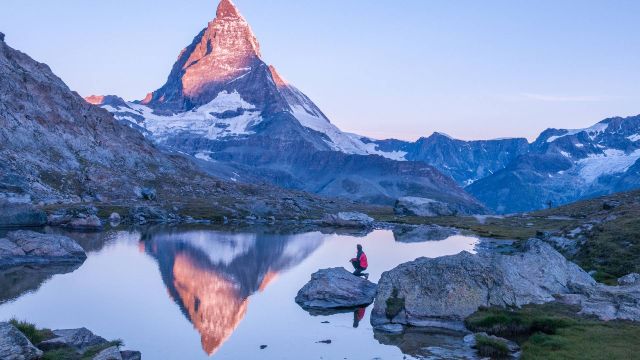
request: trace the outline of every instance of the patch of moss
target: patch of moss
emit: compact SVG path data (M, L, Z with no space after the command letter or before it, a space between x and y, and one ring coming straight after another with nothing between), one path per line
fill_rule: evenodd
M50 339L54 337L54 335L51 330L47 329L38 329L34 324L24 321L20 321L14 318L8 321L27 337L32 344L37 344L43 341Z
M621 321L613 321L605 322L590 318L577 315L577 308L553 303L542 305L529 305L517 310L501 309L482 309L469 317L465 322L471 331L481 331L515 341L521 345L523 353L521 358L526 360L553 359L640 359L640 342L634 340L640 338L640 324Z
M390 297L386 301L386 316L390 321L397 316L405 307L405 299L399 297L398 290L397 288L394 288Z
M509 353L509 348L506 342L501 340L496 339L480 334L475 335L476 344L476 348L480 356L484 357L488 357L492 359L503 359L508 357Z

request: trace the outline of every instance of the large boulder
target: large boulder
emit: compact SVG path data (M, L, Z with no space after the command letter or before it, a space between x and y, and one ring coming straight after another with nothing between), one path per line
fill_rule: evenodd
M23 333L19 331L16 327L9 323L5 322L0 322L0 359L7 360L32 360L39 359L43 354L43 352L35 347L26 337Z
M343 268L333 268L329 269L322 269L312 275L310 280L298 293L294 301L307 310L324 310L329 309L352 308L371 304L375 298L376 290L376 285L364 279L354 275Z
M327 226L339 227L358 228L364 228L373 227L374 219L365 214L361 213L353 212L341 212L337 214L327 214L323 219L323 224Z
M31 231L21 230L8 233L6 238L0 238L0 268L22 265L51 264L69 264L82 263L87 257L85 252L81 246L73 240L65 236L38 233Z
M390 271L385 272L379 282L377 296L371 318L372 325L378 329L391 330L402 330L401 325L446 327L454 329L463 329L462 321L477 310L480 306L510 306L519 307L526 304L538 304L553 301L556 294L571 293L571 284L581 284L588 287L595 285L595 281L578 266L568 261L551 246L538 239L532 239L527 242L522 253L515 255L483 254L475 255L465 252L452 256L442 257L434 259L422 258L401 265Z
M426 217L449 216L457 215L458 211L450 206L449 204L438 201L432 199L416 197L404 197L397 200L395 204L394 211L397 215L405 215Z
M89 330L85 328L80 328L76 329L65 329L53 330L54 338L42 342L38 345L40 349L47 351L61 348L70 347L80 352L82 352L91 347L107 343L107 340L93 333Z
M0 201L0 227L35 227L47 225L47 216L45 212L34 207L28 204L16 204Z

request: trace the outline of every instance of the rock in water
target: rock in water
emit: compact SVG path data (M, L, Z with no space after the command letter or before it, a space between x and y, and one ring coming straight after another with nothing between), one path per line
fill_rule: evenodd
M0 322L0 359L7 360L33 360L38 359L43 355L42 351L38 349L26 338L24 334L11 324L6 322Z
M371 304L375 298L376 290L376 285L362 278L355 276L343 268L332 268L330 269L322 269L312 275L311 279L298 293L295 299L296 303L306 309L333 309L357 307Z
M82 247L73 240L65 236L45 234L29 231L22 230L8 233L6 238L0 239L0 267L33 264L47 264L80 263L86 259L86 254Z
M425 217L446 216L452 216L459 213L448 204L438 201L432 199L416 197L404 197L397 200L394 208L394 212L399 215L409 215Z
M482 254L477 256L466 252L456 255L433 259L421 258L401 265L390 271L384 272L378 286L378 291L371 319L372 325L380 329L399 328L391 325L434 326L461 329L463 319L475 312L481 306L520 306L532 303L545 303L555 300L554 295L571 293L570 284L582 284L587 287L594 286L595 282L589 275L576 265L568 261L559 253L549 245L538 239L531 239L525 246L525 252L515 255Z
M343 227L361 228L365 228L373 226L374 219L365 214L361 213L353 212L341 212L337 214L327 214L323 220L323 224L328 226Z

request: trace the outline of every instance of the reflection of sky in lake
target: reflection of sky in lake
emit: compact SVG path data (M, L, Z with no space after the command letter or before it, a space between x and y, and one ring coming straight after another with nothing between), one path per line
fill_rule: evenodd
M145 359L205 359L210 352L215 359L297 359L304 358L317 359L402 358L398 347L382 345L375 339L369 321L370 307L358 328L353 328L353 312L323 317L313 317L298 307L294 300L296 293L317 269L338 266L349 267L348 259L354 256L356 244L362 243L370 261L370 280L377 281L383 271L420 256L435 257L473 250L477 239L455 235L444 240L415 243L397 243L391 231L376 231L364 237L316 234L282 235L171 230L151 232L118 232L105 235L108 241L102 249L90 253L86 262L73 273L55 276L34 292L24 295L17 300L0 306L0 320L14 316L51 328L69 328L85 326L105 338L122 338L128 348L141 350ZM333 340L330 345L316 342L327 339ZM269 345L261 351L260 345Z

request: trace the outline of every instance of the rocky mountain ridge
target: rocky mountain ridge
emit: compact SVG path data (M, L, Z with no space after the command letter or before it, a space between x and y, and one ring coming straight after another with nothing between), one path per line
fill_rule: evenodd
M221 0L215 19L182 51L164 86L140 101L128 102L113 96L92 96L86 100L111 112L120 122L138 130L158 145L195 157L203 169L211 174L228 180L249 183L269 183L286 188L380 204L392 204L401 196L417 196L450 203L462 213L485 212L484 208L456 184L433 167L421 162L398 161L404 154L400 151L383 151L374 143L365 138L340 131L306 95L283 79L273 66L267 65L261 58L259 45L249 25L230 0Z

